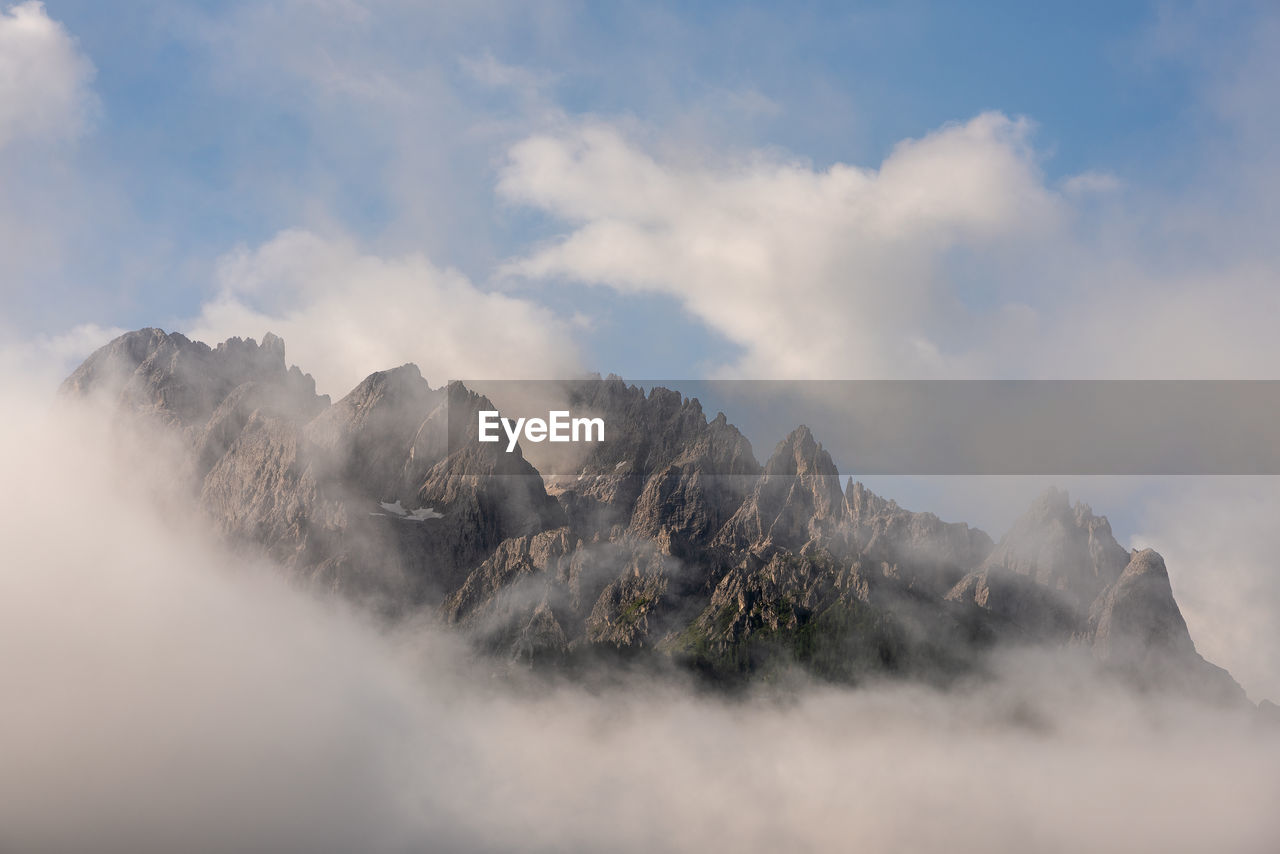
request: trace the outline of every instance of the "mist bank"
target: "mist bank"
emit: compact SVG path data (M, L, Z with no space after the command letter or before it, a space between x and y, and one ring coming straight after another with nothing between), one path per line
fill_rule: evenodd
M477 654L428 618L388 624L214 538L173 477L181 450L164 432L103 431L103 412L75 406L52 419L39 407L18 407L0 435L6 561L0 575L0 665L10 689L0 711L0 848L27 851L163 851L660 850L895 849L936 850L1269 851L1280 837L1280 735L1251 714L1130 691L1072 652L1020 651L993 658L993 678L940 690L916 684L872 683L852 690L813 683L797 673L732 699L696 690L677 678L631 675L596 688L545 678Z

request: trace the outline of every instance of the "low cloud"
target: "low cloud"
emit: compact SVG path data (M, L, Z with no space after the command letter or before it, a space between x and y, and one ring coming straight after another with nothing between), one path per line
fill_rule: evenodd
M661 681L599 691L529 682L471 654L431 622L393 629L283 582L276 568L223 549L187 511L157 437L101 436L96 412L44 416L50 381L11 366L65 358L115 331L85 326L34 351L0 353L0 462L3 564L0 568L0 667L8 686L0 711L0 848L27 851L779 850L843 849L1272 852L1280 835L1280 739L1238 715L1141 699L1102 683L1072 658L1011 657L995 684L946 694L912 686L798 687L794 695L725 703ZM751 376L1230 376L1271 371L1277 301L1269 256L1156 264L1121 232L1095 239L1074 230L1073 188L1099 190L1098 181L1047 183L1028 122L992 112L902 143L876 168L812 165L759 152L716 166L659 155L606 123L575 124L516 145L500 184L504 198L537 207L568 224L565 239L529 253L510 267L524 276L578 278L622 291L667 294L747 353L724 370ZM510 378L575 370L571 323L529 300L489 291L418 254L376 255L348 241L292 230L226 258L216 292L187 331L206 340L275 331L326 392L340 395L368 372L415 360L434 384L461 374ZM1143 536L1165 552L1200 650L1265 695L1276 679L1264 652L1275 648L1272 548L1265 538L1275 502L1232 517L1254 497L1244 490L1238 503L1204 514L1210 495L1191 493L1154 510ZM0 12L0 145L75 137L92 117L91 67L38 2ZM454 213L446 193L422 203L420 176L447 179L455 160L429 157L430 167L392 169L402 193L434 214L406 218L413 231ZM328 66L329 53L312 50L322 88L361 97L402 94L383 77ZM227 34L256 61L277 43ZM1187 228L1213 236L1233 229L1195 213ZM12 228L14 250L34 241Z
M28 388L15 377L2 391L8 412L0 440L5 561L0 573L0 665L9 686L0 713L0 848L28 851L351 851L829 850L855 844L870 850L1270 851L1280 836L1274 805L1280 786L1280 736L1245 715L1138 697L1098 679L1081 659L1017 654L999 664L1000 679L947 692L894 683L849 690L805 684L732 701L694 693L676 682L648 678L596 690L536 680L470 653L431 620L392 628L286 583L277 568L223 548L188 511L163 436L101 431L100 413L70 409L53 416L27 401Z
M43 405L52 400L60 383L84 360L85 356L125 331L115 327L103 327L96 324L82 324L57 335L22 336L0 325L0 377L21 378L20 386L30 398L22 402L26 405Z

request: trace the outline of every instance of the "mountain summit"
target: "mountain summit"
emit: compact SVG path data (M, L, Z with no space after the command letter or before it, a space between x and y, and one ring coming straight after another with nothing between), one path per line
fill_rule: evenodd
M616 378L565 382L558 391L578 409L602 414L612 426L610 441L588 450L571 477L544 478L522 451L475 441L476 413L498 407L460 382L433 388L413 364L375 373L335 403L317 394L311 377L286 364L284 342L268 333L261 343L233 338L214 348L156 328L124 334L90 356L62 385L65 397L106 399L119 419L142 419L180 436L188 450L190 493L219 532L240 547L267 554L291 573L394 617L432 611L495 656L552 667L568 667L601 657L673 662L718 683L737 684L797 666L820 678L851 683L888 675L942 682L979 671L990 650L1015 643L1070 646L1132 682L1235 703L1244 695L1227 673L1200 658L1174 599L1163 559L1152 550L1130 553L1116 542L1106 519L1054 488L1041 495L998 543L977 529L902 508L851 480L843 490L833 459L804 425L783 439L761 467L745 437L721 414L708 420L698 401L659 387L646 392Z

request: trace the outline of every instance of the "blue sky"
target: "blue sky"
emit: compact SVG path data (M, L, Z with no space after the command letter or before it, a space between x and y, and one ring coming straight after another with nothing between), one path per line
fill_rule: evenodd
M155 324L213 338L283 331L295 358L333 394L386 363L418 361L431 378L598 370L633 377L1270 376L1275 168L1269 46L1277 21L1265 5L1134 3L699 3L412 3L395 0L271 0L255 2L0 3L11 32L45 31L25 79L10 71L10 113L53 114L55 123L0 132L7 241L6 335L49 342L69 364L115 330ZM482 336L506 342L491 359L475 357Z
M493 190L506 146L549 123L587 116L629 124L659 144L704 152L767 152L824 167L845 163L874 168L901 142L990 110L1032 120L1035 157L1047 183L1090 170L1116 175L1129 184L1174 191L1214 132L1201 96L1210 76L1204 69L1246 31L1259 11L1240 4L1224 15L1148 3L581 4L485 5L316 2L111 4L50 0L46 15L63 26L96 70L89 84L98 108L72 147L61 152L65 167L84 177L83 186L62 189L67 204L95 211L69 233L75 255L36 273L11 312L25 330L55 333L69 321L123 327L180 322L195 315L213 291L216 260L239 245L259 246L289 227L339 231L378 253L425 252L435 264L458 268L481 288L491 288L496 266L564 230L554 213L504 203ZM539 304L594 316L594 330L579 333L584 364L656 377L688 375L734 357L735 342L684 312L669 295L617 293L565 279L536 289ZM316 79L325 67L378 77L377 85L410 87L414 97L397 104L379 103L377 94L336 91ZM478 62L533 80L497 85L477 79ZM1194 52L1169 44L1179 27L1196 30ZM980 272L966 298L984 301Z

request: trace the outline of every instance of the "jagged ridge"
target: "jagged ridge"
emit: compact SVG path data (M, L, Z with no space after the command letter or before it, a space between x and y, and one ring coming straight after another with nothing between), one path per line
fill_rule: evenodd
M616 435L582 461L577 477L547 484L523 455L447 433L466 429L492 402L457 383L433 389L412 364L373 374L335 404L316 393L312 378L287 365L281 339L231 339L215 348L152 328L123 335L93 354L63 384L65 396L106 396L123 417L151 419L180 432L189 444L192 492L218 529L242 546L265 551L295 573L396 615L433 608L485 648L513 659L561 665L596 652L671 659L721 681L748 679L798 665L824 678L855 682L870 675L896 674L943 681L978 667L985 649L1007 642L1075 644L1127 678L1235 701L1243 694L1226 673L1199 658L1172 594L1163 560L1152 551L1131 554L1117 544L1105 519L1053 488L1040 497L997 545L982 531L902 508L850 480L842 490L832 458L804 425L782 440L762 467L723 412L708 420L697 401L660 387L647 393L618 379L564 385L573 406L607 415Z

